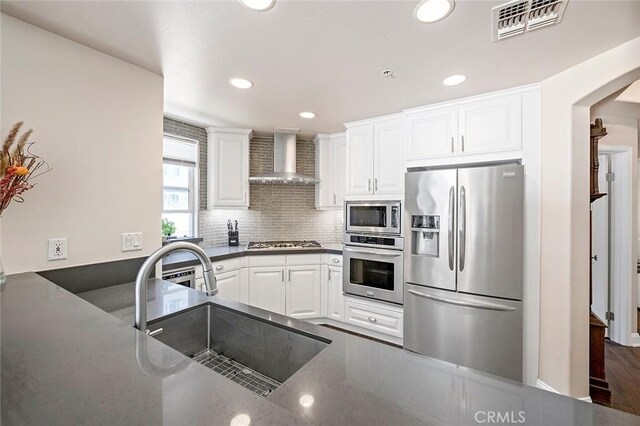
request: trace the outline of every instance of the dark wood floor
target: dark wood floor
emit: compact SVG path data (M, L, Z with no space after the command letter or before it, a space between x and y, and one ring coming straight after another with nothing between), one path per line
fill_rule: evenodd
M605 344L605 360L606 376L610 386L611 392L611 408L616 409L638 415L640 415L640 347L630 347L622 346L607 340Z

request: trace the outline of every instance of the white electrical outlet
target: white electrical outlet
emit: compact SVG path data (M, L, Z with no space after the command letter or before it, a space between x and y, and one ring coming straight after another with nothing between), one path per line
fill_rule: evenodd
M134 233L123 233L121 237L121 246L123 252L130 251L135 251L142 250L142 232L136 232Z
M67 238L54 238L48 240L48 259L51 261L67 259Z

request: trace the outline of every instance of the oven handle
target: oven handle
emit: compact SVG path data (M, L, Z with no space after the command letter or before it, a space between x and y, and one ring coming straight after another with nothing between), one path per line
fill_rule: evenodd
M447 298L443 297L439 297L427 294L410 289L406 290L411 294L417 296L422 297L436 301L449 304L466 307L484 309L500 311L512 311L516 310L516 308L509 306L498 304L478 302L466 302Z
M343 250L348 252L364 254L379 255L379 256L394 257L402 256L402 250L397 253L391 253L381 252L370 250L366 250L354 249L345 247Z

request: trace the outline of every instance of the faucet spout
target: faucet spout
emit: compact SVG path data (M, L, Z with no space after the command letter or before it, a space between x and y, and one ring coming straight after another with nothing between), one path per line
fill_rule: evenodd
M218 294L217 284L212 265L209 258L202 248L192 243L186 242L175 242L166 245L157 250L148 257L139 269L136 280L135 291L135 327L140 330L148 333L147 327L147 291L148 281L155 264L168 254L177 251L186 251L195 255L199 260L202 265L206 290L206 295L212 296Z

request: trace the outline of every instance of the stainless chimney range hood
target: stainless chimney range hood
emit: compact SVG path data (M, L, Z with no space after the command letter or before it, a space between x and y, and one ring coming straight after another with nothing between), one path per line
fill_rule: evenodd
M274 130L274 171L257 176L251 176L249 179L250 183L265 184L280 184L307 185L319 183L321 181L314 177L296 173L296 135L300 129L280 128Z

